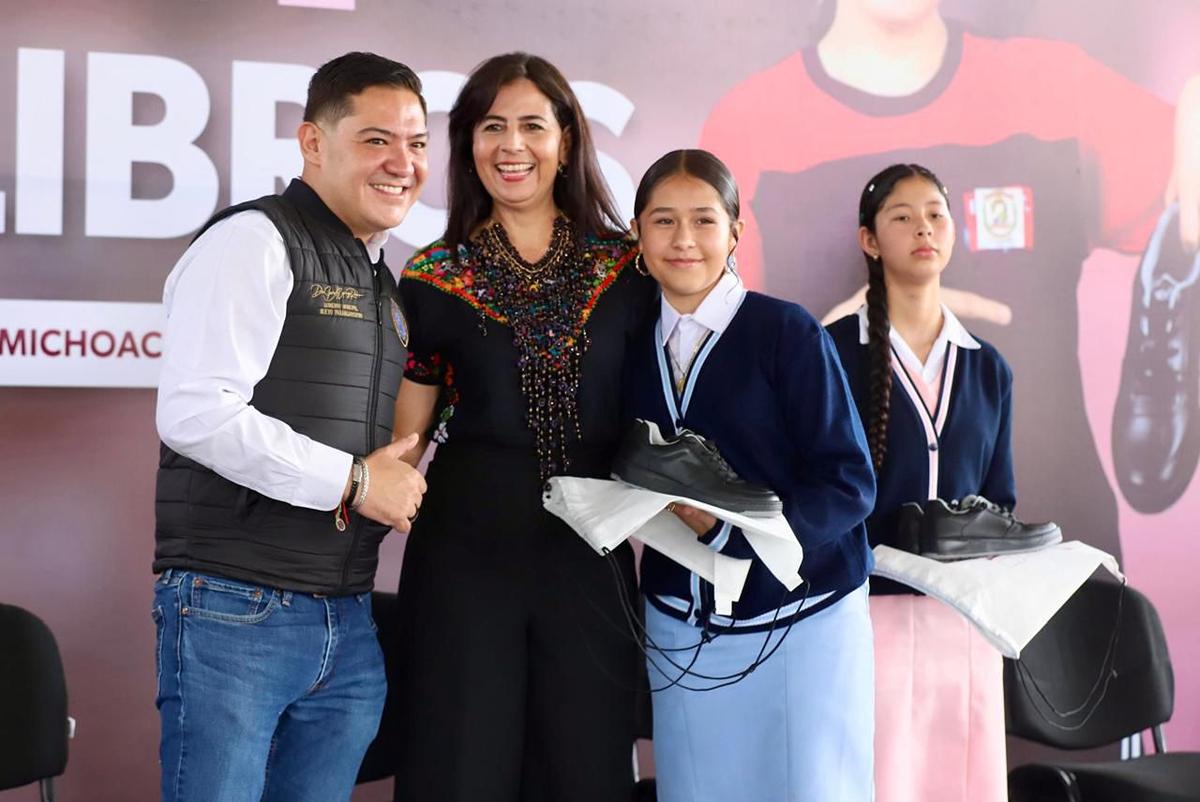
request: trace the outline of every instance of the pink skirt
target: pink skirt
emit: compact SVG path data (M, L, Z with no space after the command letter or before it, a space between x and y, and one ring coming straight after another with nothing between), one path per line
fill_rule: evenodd
M1003 802L1007 799L1006 758L1001 655L963 617L935 598L912 595L870 596L870 609L874 632L876 672L875 769L877 802Z

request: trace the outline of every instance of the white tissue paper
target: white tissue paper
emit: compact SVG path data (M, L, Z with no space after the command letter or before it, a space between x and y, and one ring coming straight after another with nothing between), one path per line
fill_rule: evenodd
M701 509L741 529L751 547L775 577L791 591L803 582L798 572L803 556L802 548L782 514L764 518L752 518L691 499L637 488L620 481L571 477L553 477L544 499L545 509L563 520L599 553L603 554L632 537L661 553L713 584L717 614L731 615L733 602L739 600L752 561L725 556L700 542L693 531L665 508L671 503L677 502Z
M1032 552L948 562L941 562L882 545L874 547L876 564L873 574L900 582L938 599L958 610L1006 657L1018 659L1021 651L1098 567L1102 566L1119 579L1123 577L1113 556L1078 541L1070 541Z

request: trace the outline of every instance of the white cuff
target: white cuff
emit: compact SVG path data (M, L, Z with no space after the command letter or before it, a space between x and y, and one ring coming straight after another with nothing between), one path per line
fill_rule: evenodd
M297 506L321 510L332 510L340 505L350 473L353 456L348 453L311 440L306 469L301 476L294 497L290 503Z

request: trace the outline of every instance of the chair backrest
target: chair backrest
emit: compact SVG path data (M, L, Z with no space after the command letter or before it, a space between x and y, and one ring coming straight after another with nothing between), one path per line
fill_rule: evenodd
M1173 709L1174 679L1161 622L1151 602L1138 591L1101 577L1090 578L1024 649L1019 663L1005 659L1004 678L1007 731L1011 734L1059 748L1078 749L1101 747L1169 720ZM1119 628L1108 672L1103 672L1115 626Z
M67 760L68 723L66 682L60 655L54 638L48 627L38 618L22 608L0 604L0 789L14 788L63 774Z

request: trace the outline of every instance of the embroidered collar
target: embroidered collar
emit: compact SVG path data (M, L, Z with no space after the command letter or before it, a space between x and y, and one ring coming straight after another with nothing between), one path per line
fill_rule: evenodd
M490 302L481 301L476 290L476 250L465 245L459 246L457 256L443 240L438 240L414 254L404 268L403 278L423 282L459 299L502 325L510 325L507 317ZM632 264L637 251L627 240L619 239L607 240L586 236L583 241L595 266L590 300L584 309L580 326L585 324L599 299L616 280L625 267Z

